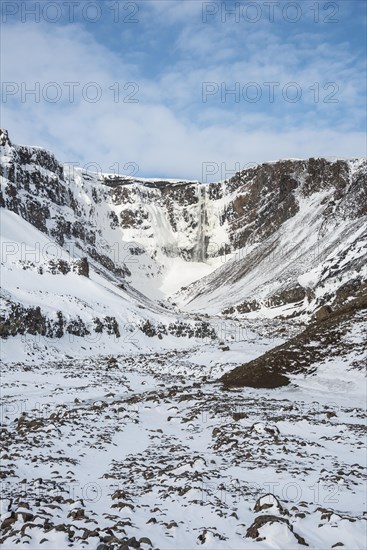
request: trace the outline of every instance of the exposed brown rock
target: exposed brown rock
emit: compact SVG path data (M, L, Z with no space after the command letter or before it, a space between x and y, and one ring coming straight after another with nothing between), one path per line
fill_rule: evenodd
M284 523L293 534L297 540L300 545L308 546L303 537L294 532L293 526L290 524L289 520L285 518L272 515L259 515L255 520L251 526L248 529L246 533L246 537L256 539L260 536L259 529L268 523Z
M323 321L323 320L328 318L332 312L332 308L329 306L325 305L318 309L315 315L315 320L319 322Z
M270 388L290 384L286 374L308 373L314 364L332 356L340 356L350 350L355 349L356 345L352 343L343 342L342 337L348 330L348 323L358 316L364 317L367 310L367 293L363 290L359 295L336 311L329 313L327 317L320 321L316 320L308 325L305 330L285 343L271 350L260 357L234 369L223 376L220 380L226 387L234 386L239 387L245 386ZM367 350L367 343L357 345L360 352L362 346Z

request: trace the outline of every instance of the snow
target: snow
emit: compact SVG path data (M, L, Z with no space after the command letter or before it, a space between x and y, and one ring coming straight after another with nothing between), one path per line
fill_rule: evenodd
M317 362L312 372L290 375L290 385L272 390L225 388L217 381L225 373L268 352L301 330L297 322L309 319L317 300L333 294L345 281L367 276L365 231L367 218L324 219L324 211L332 196L332 189L306 196L297 191L299 211L269 238L223 256L216 254L230 241L228 220L221 224L223 213L236 196L222 181L218 200L209 200L208 186L186 180L166 180L95 174L73 168L66 177L67 198L57 203L44 196L38 198L52 211L46 226L51 235L58 216L72 224L76 218L96 238L95 251L113 260L117 267L130 269L131 275L116 275L93 258L84 239L75 237L63 247L14 213L1 208L1 254L2 312L8 314L10 303L38 307L52 321L61 310L68 321L79 318L92 329L96 318L115 317L121 336L93 331L84 337L66 334L61 339L21 333L2 341L2 399L0 411L4 438L1 522L15 519L2 542L4 549L27 547L31 549L95 548L111 533L119 539L150 537L152 545L141 542L141 548L270 549L299 548L296 533L313 549L330 548L339 542L349 549L365 548L365 443L363 439L367 391L365 373L354 366L363 362L366 323L350 323L339 340L347 347L344 355ZM139 329L144 322L159 325L209 323L216 333L217 339L169 335L149 337ZM316 292L314 301L271 306L266 298L293 281ZM63 259L69 264L86 255L90 268L89 278L71 272L53 274L49 268L51 259ZM220 313L227 307L253 298L259 302L260 310L231 317ZM257 517L269 514L287 519L290 523L268 522L259 529L260 541L245 535ZM55 173L31 163L22 167L31 174L36 170L56 186ZM169 186L175 194L190 186L190 193L171 201L157 188ZM129 186L127 196L121 197L125 184L115 190L107 184L118 176ZM4 146L1 161L8 167L15 149ZM349 161L352 175L364 166L358 159ZM34 191L18 190L18 198L24 202ZM254 512L257 500L272 507ZM202 262L206 242L213 256ZM303 314L289 322L279 317ZM33 519L25 522L23 515L30 513ZM132 216L126 226L119 221ZM120 223L111 223L113 212Z
M284 315L290 315L301 310L312 311L313 304L305 303L300 307L298 303L275 307L266 305L267 297L289 281L296 280L302 287L309 288L317 287L316 294L317 298L334 291L345 282L354 278L367 276L367 263L359 273L347 267L367 255L365 236L367 229L367 218L341 220L336 227L330 228L322 238L320 236L323 220L322 214L326 197L330 197L331 191L323 191L307 197L298 194L299 210L294 216L282 224L281 228L270 237L261 243L239 250L225 259L225 263L187 290L177 293L173 298L184 310L204 312L214 315L233 305L256 298L260 305L260 309L246 314L247 318L261 317L272 318ZM345 271L320 286L320 282L325 274L326 268L335 264ZM245 273L236 280L236 273ZM265 251L270 247L271 255Z
M244 537L247 529L258 515L271 514L282 517L272 493L289 512L286 516L296 533L305 538L311 549L328 548L342 540L348 548L363 548L365 531L361 511L365 506L364 481L358 465L363 464L365 448L354 438L363 423L363 414L353 391L332 397L336 402L330 410L330 393L323 391L316 395L311 387L301 387L296 379L291 386L274 390L242 390L227 393L212 385L202 384L196 389L190 378L208 359L208 349L199 349L193 354L139 356L132 364L128 355L118 356L118 369L106 372L102 359L39 364L26 372L17 367L5 367L3 421L8 430L14 430L21 412L41 421L40 428L22 439L15 438L9 450L23 449L22 457L16 460L15 480L26 478L30 489L26 499L33 512L42 517L42 509L34 506L33 492L52 503L52 491L44 489L49 478L56 483L56 492L72 502L59 501L57 509L47 508L51 522L74 524L77 534L89 525L83 520L75 521L67 517L71 510L83 509L86 516L95 520L101 529L114 529L115 521L127 520L125 527L128 536L148 536L156 548L195 548L200 534L205 536L205 547L215 549L254 548L254 539ZM298 548L295 537L284 523L264 524L260 531L264 540L256 542L258 548ZM37 548L44 535L50 542L47 547L67 548L65 541L56 530L50 533L28 527L30 548ZM4 485L3 520L9 513L8 482ZM262 504L271 502L273 506L256 514L253 507L259 497ZM95 549L100 542L97 537L89 536L86 547ZM233 421L232 412L242 412L247 416L238 422ZM120 501L130 503L134 508L110 508ZM280 431L276 439L264 429L274 426ZM43 437L43 447L32 446L32 438ZM321 518L320 507L331 511L329 519ZM15 538L7 538L6 548L16 548ZM124 491L124 498L111 499L117 489ZM181 362L189 374L183 380L180 374ZM338 417L328 419L326 412L334 410ZM106 511L118 516L115 520L106 518ZM63 414L56 420L51 419L52 413ZM76 462L57 460L58 455ZM296 512L305 512L305 518L295 516ZM15 495L17 484L9 486ZM72 547L78 547L79 541L73 540ZM158 523L147 523L153 516ZM288 412L289 403L296 407ZM174 521L177 527L166 527ZM169 360L174 366L167 370ZM37 486L32 480L41 479Z
M179 257L172 260L174 261L167 260L167 268L159 288L165 298L173 295L183 287L198 280L212 272L220 263L221 259L214 259L207 262L188 262Z
M46 266L51 259L74 260L70 255L53 241L14 213L7 210L1 209L1 277L3 298L27 307L41 307L41 311L51 319L56 319L56 313L61 310L69 320L79 317L92 332L83 338L69 334L60 339L27 334L9 338L2 342L2 356L4 361L34 361L39 353L44 357L54 357L70 354L81 357L111 353L120 353L122 348L133 353L139 349L145 348L150 350L175 347L179 349L187 345L184 339L169 337L160 340L156 337L147 337L139 329L140 324L146 320L156 323L168 324L179 320L190 323L198 321L187 316L176 314L151 303L134 291L124 290L90 267L89 279L72 272L65 275L46 273ZM120 337L94 332L94 320L97 315L102 319L107 316L114 316L119 324ZM174 285L174 277L165 284ZM200 341L193 339L197 346ZM42 274L37 270L43 268ZM192 273L186 275L192 277ZM4 301L2 307L6 307Z

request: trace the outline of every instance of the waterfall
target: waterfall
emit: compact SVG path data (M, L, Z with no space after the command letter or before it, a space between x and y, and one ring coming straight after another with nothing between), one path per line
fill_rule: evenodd
M202 184L198 186L198 226L197 243L195 249L195 260L200 262L204 262L206 258L205 243L205 233L207 212L206 211L206 186Z

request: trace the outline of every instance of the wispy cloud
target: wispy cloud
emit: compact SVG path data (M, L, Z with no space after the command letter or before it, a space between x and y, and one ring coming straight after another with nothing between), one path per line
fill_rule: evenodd
M202 23L201 2L157 2L145 3L139 11L140 21L133 26L110 25L115 37L104 40L98 23L88 25L80 19L74 22L52 25L46 21L35 24L16 21L3 26L2 45L2 81L16 84L20 89L12 94L10 84L8 97L2 96L2 121L16 141L51 147L63 161L96 162L106 170L118 163L121 171L128 161L139 164L141 175L202 178L202 162L214 162L231 166L288 157L324 156L352 156L365 154L364 125L365 86L363 41L355 45L337 27L310 25L309 20L290 27L266 21L246 27L214 21L211 25ZM246 87L254 82L262 92L259 101L251 101L257 87ZM28 92L37 82L39 87L39 101ZM212 92L203 97L203 83L212 83ZM301 91L300 100L291 101L298 89L290 83L295 83ZM272 102L269 83L277 83ZM51 100L61 89L59 101ZM74 98L69 100L73 88ZM92 99L100 93L98 101Z

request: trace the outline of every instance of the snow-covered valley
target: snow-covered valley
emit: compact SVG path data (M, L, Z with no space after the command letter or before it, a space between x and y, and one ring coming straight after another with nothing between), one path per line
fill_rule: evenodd
M236 389L224 392L214 379L229 366L214 345L189 351L117 356L115 360L99 358L32 365L7 366L4 370L3 439L6 449L2 457L3 468L2 517L4 530L3 548L14 548L24 544L30 548L174 548L298 548L301 543L313 548L331 548L338 544L348 548L364 548L366 523L365 508L364 444L363 373L350 377L349 384L341 374L338 392L334 373L324 368L322 389L296 377L290 387L273 390ZM238 346L237 361L246 353L247 346ZM348 394L342 387L348 383Z
M206 184L190 181L136 179L118 175L95 174L60 164L51 153L40 148L14 145L4 130L0 136L1 178L1 354L2 360L1 543L4 550L21 547L63 550L67 548L111 549L272 548L366 548L366 489L367 235L366 160L288 160L259 165L222 182Z

